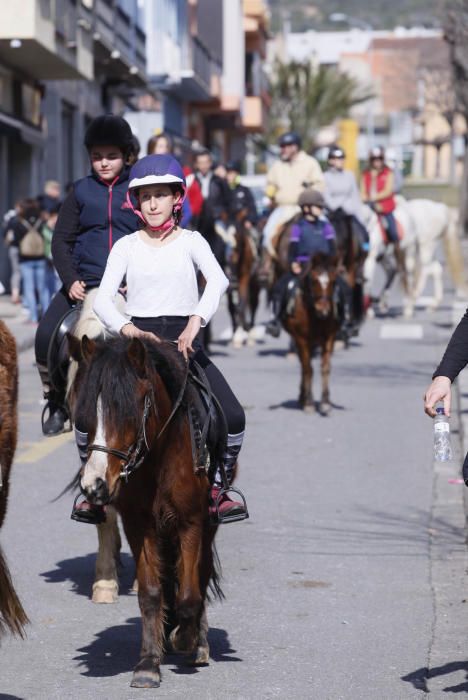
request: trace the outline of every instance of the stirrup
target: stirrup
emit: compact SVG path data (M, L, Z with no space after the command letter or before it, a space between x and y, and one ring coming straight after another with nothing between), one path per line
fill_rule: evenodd
M82 510L77 506L77 502L81 495L80 492L76 497L73 504L71 515L71 519L80 522L88 524L93 524L97 525L106 522L106 514L103 508L92 508L88 510Z
M241 521L249 518L246 500L242 492L236 488L231 486L229 487L222 487L217 496L214 506L216 509L216 514L210 516L211 524L225 524L227 523ZM236 493L241 499L243 504L244 510L242 513L222 515L219 511L219 506L221 501L226 494L232 493L232 492Z

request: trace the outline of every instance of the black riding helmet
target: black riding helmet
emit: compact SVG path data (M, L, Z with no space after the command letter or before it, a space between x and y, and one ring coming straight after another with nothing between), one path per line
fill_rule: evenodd
M299 135L295 132L286 132L279 137L278 143L279 147L291 145L296 145L299 149L302 143Z
M345 158L346 156L345 151L340 147L336 145L332 145L329 149L328 154L328 161L332 158Z
M114 146L120 149L126 158L132 150L133 146L133 135L130 126L126 120L121 117L110 114L106 114L96 118L91 122L86 130L84 141L85 146L89 151L92 147L101 146Z

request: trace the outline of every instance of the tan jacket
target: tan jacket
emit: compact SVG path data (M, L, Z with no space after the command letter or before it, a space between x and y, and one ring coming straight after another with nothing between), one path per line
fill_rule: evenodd
M270 169L267 176L267 187L266 192L268 197L273 198L277 206L292 205L296 205L299 197L305 187L311 187L320 191L324 191L324 179L322 171L318 162L314 157L308 155L303 151L299 151L294 160L286 162L281 160L276 161Z

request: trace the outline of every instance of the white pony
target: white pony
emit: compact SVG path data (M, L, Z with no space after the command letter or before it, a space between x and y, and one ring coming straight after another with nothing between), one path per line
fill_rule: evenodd
M457 213L442 203L422 199L406 200L398 195L395 215L404 232L400 247L404 255L405 277L402 281L404 301L404 313L408 318L413 315L415 306L430 277L433 277L434 295L428 306L428 310L434 310L441 304L443 297L443 267L435 257L439 240L444 242L448 267L458 295L466 296L466 289L464 278L462 253L457 231ZM375 272L376 262L382 262L386 273L386 280L383 291L379 298L381 309L386 310L389 289L397 270L397 265L390 257L393 253L393 246L387 246L383 243L381 228L376 214L369 207L363 206L365 222L370 238L370 249L365 265L366 293L370 294Z

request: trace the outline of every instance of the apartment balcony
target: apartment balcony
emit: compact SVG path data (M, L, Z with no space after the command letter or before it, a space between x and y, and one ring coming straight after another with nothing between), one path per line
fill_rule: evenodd
M242 127L246 132L255 133L263 132L266 127L268 117L266 100L259 96L246 96L244 99L244 106L242 116Z
M125 82L134 87L147 87L145 33L131 21L130 17L119 7L115 7L107 0L95 0L94 9L94 56L97 74L105 75L106 79L116 82Z
M2 14L0 24L0 59L10 66L38 80L73 79L93 79L92 40L90 33L78 21L76 3L71 0L22 0L18 3L2 2Z
M220 91L220 76L221 70L213 60L210 54L197 37L190 37L188 48L183 60L182 68L177 71L157 77L155 85L162 91L169 93L185 102L194 102L198 103L207 102L219 97Z

